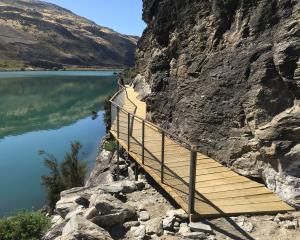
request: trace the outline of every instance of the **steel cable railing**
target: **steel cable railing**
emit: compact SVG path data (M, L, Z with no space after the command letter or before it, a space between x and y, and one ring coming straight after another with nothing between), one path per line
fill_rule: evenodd
M110 99L111 107L111 132L115 133L119 147L119 141L121 140L126 143L128 153L131 153L138 157L142 164L153 170L156 175L160 177L160 181L172 188L174 192L186 202L188 206L187 210L190 214L194 214L195 204L195 191L196 169L196 164L197 156L196 147L187 141L178 137L164 129L136 115L137 106L133 103L129 97L125 87L120 85L120 90ZM183 172L189 175L189 182L186 181L179 175ZM177 162L183 162L183 166L179 168L176 166Z

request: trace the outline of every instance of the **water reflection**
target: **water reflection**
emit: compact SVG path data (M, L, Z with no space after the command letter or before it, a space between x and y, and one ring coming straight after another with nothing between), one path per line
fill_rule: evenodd
M103 109L103 102L116 88L115 76L46 76L42 77L39 75L32 77L7 78L0 75L0 138L10 135L19 135L26 132L51 129L56 129L74 122L93 113Z

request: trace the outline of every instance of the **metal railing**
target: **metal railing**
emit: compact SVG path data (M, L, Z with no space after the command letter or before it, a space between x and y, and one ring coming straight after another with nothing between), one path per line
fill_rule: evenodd
M155 125L149 121L136 115L137 106L131 101L127 94L125 87L120 85L120 90L110 99L111 107L111 131L116 132L118 148L119 150L119 140L121 140L127 144L127 149L128 153L133 153L141 158L142 165L146 165L152 169L160 178L161 183L168 185L180 196L187 202L189 215L195 213L195 186L196 174L197 148L186 140L178 137L167 130ZM190 180L186 181L179 176L178 176L178 171L186 171ZM130 111L123 108L126 102L126 108L131 110Z

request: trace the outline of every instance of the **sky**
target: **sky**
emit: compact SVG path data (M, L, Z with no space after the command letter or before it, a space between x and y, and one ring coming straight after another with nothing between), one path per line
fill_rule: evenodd
M145 24L142 19L142 0L44 0L44 1L56 4L69 10L81 16L93 21L102 26L110 28L116 31L124 34L141 36L143 31L145 27Z

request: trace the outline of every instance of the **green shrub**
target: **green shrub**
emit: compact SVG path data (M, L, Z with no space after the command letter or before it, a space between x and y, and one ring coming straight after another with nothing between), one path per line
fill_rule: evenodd
M111 127L111 105L110 100L112 97L112 95L109 95L104 101L104 121L106 128L106 132L108 133Z
M109 141L104 144L104 148L106 151L110 151L112 152L116 150L117 148L117 143L115 141L111 140Z
M39 212L22 211L11 217L0 219L0 239L3 240L39 240L47 230L51 227L51 222L50 218Z

